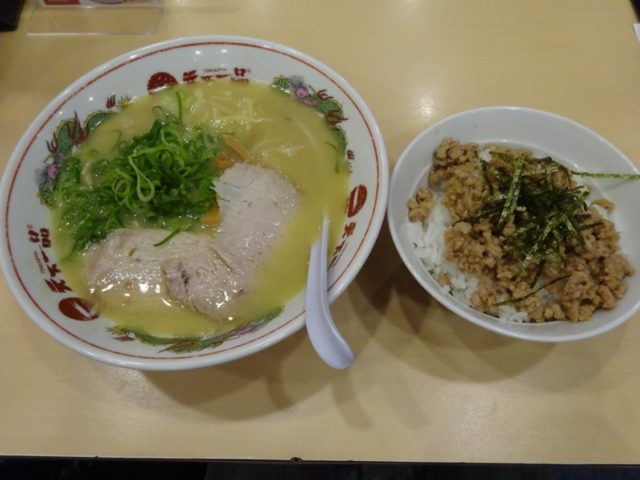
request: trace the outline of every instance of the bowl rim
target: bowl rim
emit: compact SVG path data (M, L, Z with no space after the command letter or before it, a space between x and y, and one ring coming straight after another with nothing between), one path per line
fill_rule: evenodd
M384 221L389 188L389 169L386 148L379 125L367 103L349 82L341 75L318 59L291 47L269 40L245 36L219 34L213 35L183 36L143 46L115 56L87 72L69 84L43 107L21 136L11 154L0 181L2 226L0 237L0 264L9 288L17 302L30 319L52 337L67 347L83 355L112 365L142 370L183 370L204 367L229 362L261 351L279 342L300 330L304 325L304 308L285 323L246 342L217 350L178 358L164 358L129 355L87 342L58 324L47 320L47 315L23 284L10 247L8 217L12 194L18 171L27 157L27 153L41 132L61 108L71 99L111 72L143 58L170 50L203 45L226 45L256 48L284 56L291 60L300 62L326 78L349 99L353 107L358 111L370 138L372 149L375 154L377 179L372 211L361 241L343 272L330 286L329 299L332 303L355 278L371 252Z
M400 188L397 184L402 167L407 163L413 149L444 124L472 115L509 112L518 114L523 113L540 117L547 120L563 123L594 138L609 148L624 161L633 172L638 173L638 169L635 165L616 145L594 130L576 121L558 114L536 108L508 105L499 105L468 109L445 117L425 128L416 135L402 152L393 169L390 184L389 201L387 207L387 221L394 245L405 266L420 285L435 299L443 306L457 315L474 324L493 332L517 339L543 343L562 343L587 339L607 332L624 323L640 309L640 299L637 300L633 307L619 315L612 321L590 331L553 335L555 336L543 335L538 332L526 332L509 329L512 324L505 322L499 322L491 323L479 317L480 312L475 311L469 306L467 310L451 300L451 296L441 289L435 287L425 280L425 276L411 267L410 252L406 251L400 238L400 234L394 226L394 217L392 203L394 189ZM545 324L527 324L534 328L541 328Z

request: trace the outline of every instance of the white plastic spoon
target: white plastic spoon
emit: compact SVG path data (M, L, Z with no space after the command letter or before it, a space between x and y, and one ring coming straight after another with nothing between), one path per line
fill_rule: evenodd
M333 321L329 307L327 291L327 257L329 222L326 217L323 221L321 238L312 247L310 257L306 292L305 315L306 328L311 342L319 356L330 366L336 369L344 369L350 366L353 361L354 356L349 346L338 331Z

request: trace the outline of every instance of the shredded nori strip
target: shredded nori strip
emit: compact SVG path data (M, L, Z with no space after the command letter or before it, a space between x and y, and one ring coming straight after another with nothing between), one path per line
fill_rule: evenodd
M515 156L500 152L491 152L494 157L502 161L494 164L481 160L483 176L489 195L481 200L484 204L480 212L461 220L473 223L485 218L493 225L495 235L505 235L504 248L508 254L521 259L520 274L526 271L530 265L543 263L547 261L563 261L562 248L573 239L583 246L581 219L588 217L586 200L590 192L584 187L571 185L571 171L550 158L534 159L519 155ZM558 171L566 176L566 185L554 186L553 177ZM504 233L510 223L509 233Z
M500 306L512 303L517 303L526 299L546 288L562 280L569 278L570 275L565 275L556 278L540 286L534 290L525 295L513 298L508 299L500 302L495 303L494 306Z

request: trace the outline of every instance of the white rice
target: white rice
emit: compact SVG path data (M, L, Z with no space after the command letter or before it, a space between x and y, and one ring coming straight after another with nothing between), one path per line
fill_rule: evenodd
M452 286L441 286L441 288L465 305L470 306L471 297L479 285L478 277L466 274L460 270L456 264L445 259L445 245L444 236L446 229L450 227L453 222L448 210L442 203L442 196L441 192L434 192L434 198L435 204L426 222L411 222L407 221L406 226L407 237L414 247L417 255L429 273L436 279L440 273L446 273ZM520 323L528 322L529 320L527 312L520 312L507 305L497 306L498 317L506 321Z

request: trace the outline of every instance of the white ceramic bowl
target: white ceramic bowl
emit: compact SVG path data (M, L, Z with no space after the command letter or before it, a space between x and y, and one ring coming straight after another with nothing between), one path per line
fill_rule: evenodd
M405 150L396 164L391 181L388 210L388 221L395 245L408 269L427 292L448 309L469 321L495 332L521 339L548 342L560 342L588 338L610 330L626 321L640 306L640 272L627 279L628 291L613 310L596 312L590 320L575 324L568 322L553 322L542 324L526 324L510 323L479 312L453 298L433 279L416 255L413 246L406 236L407 213L406 202L422 186L426 186L426 175L432 164L433 151L445 137L452 137L462 142L499 143L530 148L536 156L549 155L576 170L595 172L636 172L634 165L619 149L597 133L573 121L548 112L518 107L491 107L462 112L444 119L420 133ZM632 265L640 270L640 224L637 220L637 209L640 204L640 183L632 181L602 180L595 182L595 188L616 204L612 217L621 235L621 248Z
M49 235L50 211L39 202L36 170L41 174L56 173L51 160L64 145L63 138L53 138L61 122L68 121L68 129L62 129L62 137L78 133L91 113L115 108L119 99L147 94L148 88L199 78L226 76L236 80L272 82L279 77L280 86L296 75L296 91L303 87L307 94L317 95L320 103L332 101L326 118L344 131L351 167L351 190L340 250L332 253L338 259L329 271L330 300L334 299L348 286L362 266L376 239L384 217L388 190L388 165L382 137L373 115L358 93L338 74L314 58L288 47L268 41L242 37L204 36L178 39L145 47L115 58L88 73L65 89L40 113L19 142L8 164L1 184L2 208L1 260L7 282L20 305L37 324L56 340L84 355L119 366L152 370L188 369L226 362L264 349L300 329L304 323L304 307L302 294L293 299L279 316L264 325L253 325L205 342L176 345L148 345L129 335L124 338L108 329L113 325L105 318L92 314L86 302L67 289L64 272L57 271L58 260L51 247Z

